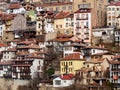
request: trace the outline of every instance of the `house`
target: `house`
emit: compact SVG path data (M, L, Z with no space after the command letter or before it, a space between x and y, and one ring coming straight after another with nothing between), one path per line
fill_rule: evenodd
M115 41L116 45L120 46L120 30L119 29L115 29L114 36L115 34L114 38L115 36Z
M105 25L107 23L105 22L106 16L106 6L108 3L107 4L108 0L96 0L98 1L92 0L93 1L89 0L73 0L73 5L74 9L73 7L74 11L73 9L74 12L80 9L85 8L83 9L87 8L91 8L92 9L91 14L92 15L91 18L91 23L92 21L91 26L93 28L99 26L100 27Z
M26 26L27 20L26 22L26 17L20 14L18 14L13 18L11 26L11 30L16 34L14 35L15 37L13 38L17 39L15 38L19 38L24 35L22 34L24 33L19 33L26 30ZM16 28L16 26L17 26L17 27Z
M111 2L111 3L107 5L107 26L110 26L120 28L119 21L119 11L120 5L120 1L116 1L118 2Z
M62 12L58 12L54 17L54 27L55 33L61 34L59 33L66 34L70 34L74 31L71 30L73 30L73 26L70 25L73 24L73 17L70 12L66 12L60 11ZM70 26L70 27L69 28L69 26Z
M3 32L5 31L5 25L1 19L0 26L0 40L2 40L3 36ZM3 41L1 41L1 42L2 42Z
M14 37L13 31L11 31L11 27L12 21L15 15L8 14L2 13L0 17L2 18L0 19L4 22L2 23L5 24L5 30L3 30L3 35L2 39L3 43L8 43L6 42L11 41L15 38ZM9 37L9 38L8 39L8 37Z
M120 76L119 78L120 74L120 70L119 72L120 68L120 55L117 55L114 57L113 58L110 62L110 69L109 67L110 73L110 82L114 84L114 87L120 88Z
M17 47L16 57L17 58L13 59L13 63L12 68L13 69L12 74L12 78L19 79L30 79L34 77L34 74L38 72L38 73L41 72L41 68L43 64L43 61L39 61L44 58L41 58L41 56L32 55L32 53L40 51L40 47L34 43L36 42L34 41L29 41L25 40L27 41L18 42ZM33 69L36 69L37 67L37 71ZM38 66L41 65L41 67ZM36 65L35 63L36 61Z
M74 3L70 2L53 2L55 3L43 4L38 4L40 3L35 4L36 8L38 8L38 10L42 8L43 9L46 11L54 11L61 12L59 11L72 12L73 10L73 5L72 4Z
M96 45L104 43L113 43L115 39L115 36L114 35L115 29L111 27L107 27L109 28L97 28L93 29L93 33L92 42L95 46Z
M61 74L69 74L70 73L75 74L75 71L80 68L83 67L83 62L84 64L85 60L82 55L78 52L74 52L76 53L72 53L66 56L60 60L60 66Z
M10 61L12 61L16 55L16 48L8 48L7 50L3 50L2 53L2 57L1 62Z
M90 60L91 59L91 55L102 53L106 53L109 52L109 49L105 48L101 46L100 47L98 46L87 46L85 47L81 50L82 54L86 59L86 60Z
M47 15L45 17L45 32L47 33L54 32L54 19L55 13L51 11L51 12L48 11Z
M104 83L108 77L106 76L105 75L106 69L107 71L109 67L109 63L108 59L104 58L101 58L97 59L92 59L88 61L86 61L85 60L84 65L81 69L77 70L76 71L76 83L82 84L85 85L93 85L91 84L100 85L104 85ZM108 75L108 72L107 73Z
M31 78L39 77L42 78L43 76L43 74L44 70L43 72L44 62L44 57L36 54L37 53L32 53L29 57L28 55L28 59L32 58L33 60L33 62L31 63L33 63L30 68L31 71L30 76L31 74Z
M0 62L0 77L8 78L12 78L12 63L14 62L10 61L2 61L4 62Z
M53 87L64 87L69 86L74 84L74 76L71 74L64 74L66 75L62 75L54 79L53 80Z
M91 17L91 13L92 9L86 8L88 9L84 8L86 9L81 9L77 10L74 14L74 35L75 35L81 40L82 40L89 45L91 44L92 31L92 27L91 24L92 26L91 22L92 24Z
M19 13L23 14L27 11L23 8L25 7L21 7L23 6L17 3L11 3L11 5L10 3L6 12L9 14L21 14Z

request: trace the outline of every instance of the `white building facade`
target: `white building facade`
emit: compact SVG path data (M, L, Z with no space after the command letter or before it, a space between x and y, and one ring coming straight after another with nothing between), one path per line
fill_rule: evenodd
M79 39L80 39L89 44L90 44L91 40L92 31L91 26L91 9L80 9L74 13L74 35L77 35Z

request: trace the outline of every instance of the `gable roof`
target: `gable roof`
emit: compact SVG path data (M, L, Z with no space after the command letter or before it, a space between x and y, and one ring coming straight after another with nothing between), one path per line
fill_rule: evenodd
M21 7L20 4L10 4L9 9L19 9Z
M74 75L72 74L63 74L65 75L61 75L60 78L63 80L70 80L74 78Z
M120 6L120 1L116 1L118 2L112 2L109 4L107 5L110 6Z
M85 61L85 59L83 59L80 57L80 53L74 53L70 54L60 60L81 60Z
M88 8L82 8L80 9L75 12L76 13L90 13L92 9Z
M64 12L62 11L58 13L53 17L56 19L62 19L69 15L71 13L69 12Z

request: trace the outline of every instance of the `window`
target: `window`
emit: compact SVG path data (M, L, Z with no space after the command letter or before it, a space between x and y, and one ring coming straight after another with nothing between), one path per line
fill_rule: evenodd
M56 25L56 28L58 28L58 25Z
M86 24L87 28L89 26L88 22L87 20Z
M40 22L38 27L40 28L41 26Z
M93 48L93 53L95 53L95 50Z
M62 28L62 25L59 26Z
M68 23L66 23L66 27L68 27Z
M55 84L57 85L61 85L61 81L59 80L55 80Z
M64 6L63 5L62 10L66 10L66 6Z
M72 6L68 6L68 10L72 10Z
M56 11L59 11L59 7L56 7Z
M53 11L53 8L49 8L50 11Z
M112 8L112 11L116 10L114 9L116 8Z

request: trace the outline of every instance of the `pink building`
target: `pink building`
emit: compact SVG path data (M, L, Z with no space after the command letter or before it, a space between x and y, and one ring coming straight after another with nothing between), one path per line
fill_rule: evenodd
M91 31L92 33L91 29L92 31L91 22L91 9L86 8L82 8L78 10L74 13L74 35L75 35L80 39L89 44L91 43L91 33L92 35Z

